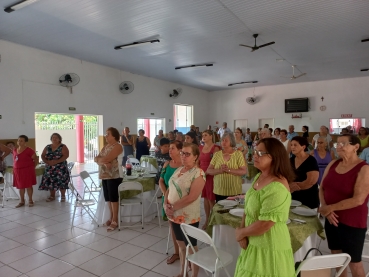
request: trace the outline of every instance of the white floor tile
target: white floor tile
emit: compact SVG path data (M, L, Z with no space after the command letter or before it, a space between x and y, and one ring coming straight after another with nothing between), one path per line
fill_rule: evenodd
M58 222L52 219L42 219L42 220L29 224L27 224L27 226L37 229L42 229L46 227L57 223Z
M136 237L141 235L141 233L134 230L127 229L123 229L123 230L117 232L109 236L109 237L113 239L117 239L121 241L126 242L131 240Z
M14 268L23 273L26 273L35 269L41 266L49 263L55 259L43 253L39 252L36 253L31 255L27 257L17 261L10 264L8 265Z
M111 236L111 235L116 233L120 231L117 229L116 229L113 231L109 231L108 233L107 228L107 227L99 225L101 226L97 228L92 231L94 232L101 235L106 236Z
M41 229L40 230L47 233L52 234L54 234L67 229L71 228L71 225L70 225L63 223L58 223L56 224L55 224L45 227Z
M18 213L22 213L25 211L20 209L16 209L14 208L18 203L18 201L16 201L15 203L14 201L14 206L13 206L9 209L2 211L0 211L0 217L6 217L6 216Z
M89 232L86 230L81 229L76 227L73 227L54 234L56 236L66 240L70 240L71 239L87 233Z
M163 261L167 259L167 256L150 250L145 250L140 253L129 260L128 261L128 262L147 269L150 270L159 264Z
M63 277L96 277L96 275L90 273L79 268L74 268L74 269L60 276Z
M141 276L143 277L163 277L165 276L151 271L150 271L145 274Z
M4 218L0 217L0 224L4 224L5 223L10 222L10 221Z
M0 227L0 233L1 233L5 231L13 229L18 227L22 227L23 225L20 224L15 222L6 222L8 223L1 224Z
M10 267L5 265L5 266L0 267L0 274L1 274L0 276L9 277L17 277L21 275L22 275L22 273L18 271L14 270L16 269L10 268Z
M146 249L137 246L126 243L115 248L105 254L121 260L124 261L126 261L130 259L141 252L145 250Z
M16 222L23 225L27 225L44 219L46 218L36 215L32 214L28 216L14 221Z
M144 229L138 228L133 229L138 232L145 233L154 228L158 227L159 225L156 224L151 222L146 223L145 221ZM139 225L140 227L141 223L139 222L136 224L134 225ZM164 228L168 228L163 226L162 226Z
M9 239L0 235L0 242L6 240L7 240Z
M5 264L9 264L16 261L24 258L37 252L35 249L22 245L20 246L7 251L0 254L0 261Z
M89 245L87 245L87 247L99 252L104 253L109 251L121 245L123 242L118 240L107 237L105 237L105 238L93 243Z
M79 244L85 246L89 245L102 239L105 238L104 236L91 232L84 234L74 238L69 241L71 241Z
M177 276L180 272L180 266L179 262L176 261L175 263L167 265L166 261L164 261L162 262L151 270L152 271L161 274L165 276Z
M122 263L122 261L109 256L104 254L101 255L79 266L82 269L99 276L104 274L113 269Z
M20 227L5 231L0 234L3 236L9 238L14 238L19 236L36 230L36 229L27 226L23 226L21 227Z
M61 257L60 259L69 263L76 266L79 266L84 263L95 258L100 255L101 255L101 253L91 249L84 247L83 247L79 249L66 255Z
M35 269L29 272L26 274L30 277L39 277L43 276L52 277L57 277L73 269L75 267L73 266L60 260L55 260Z
M15 221L32 216L32 214L25 212L20 212L22 213L17 213L13 214L3 217L4 218L11 221Z
M58 237L51 235L47 237L45 237L43 238L27 244L28 246L40 251L58 244L63 242L64 240Z
M152 235L155 236L162 238L166 238L168 235L168 231L169 231L168 227L164 227L164 225L162 228L158 227L156 227L146 232L146 234Z
M42 232L38 230L37 230L30 232L23 235L18 236L14 238L13 239L13 240L23 244L26 244L35 241L44 237L50 236L49 235L49 234Z
M12 240L8 239L9 240L5 240L1 242L0 243L0 253L2 253L17 247L21 246L21 244Z
M79 225L78 224L78 228L84 229L88 231L92 231L98 228L98 226L97 225L92 223L93 222L86 222L84 223L83 223Z
M129 241L129 243L143 248L147 248L162 240L161 238L154 236L146 234L141 234L141 235Z
M61 243L53 246L42 251L42 252L51 256L55 258L59 258L72 252L73 252L82 247L81 245L69 241L65 241Z
M139 277L146 273L148 271L147 270L141 267L128 263L124 263L116 267L112 270L101 276L104 277L109 277L124 276L135 277Z
M162 254L166 254L167 240L167 238L166 238L164 239L163 239L157 243L148 248L148 249ZM171 238L170 237L168 253L173 253L173 243Z

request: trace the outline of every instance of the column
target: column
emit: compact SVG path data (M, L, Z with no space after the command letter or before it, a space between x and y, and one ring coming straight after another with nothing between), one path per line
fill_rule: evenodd
M77 162L79 163L84 163L84 132L83 115L75 115L76 129L76 138Z

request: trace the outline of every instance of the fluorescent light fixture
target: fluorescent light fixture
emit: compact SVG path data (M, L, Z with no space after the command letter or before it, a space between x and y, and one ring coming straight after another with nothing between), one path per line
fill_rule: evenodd
M38 1L39 0L23 0L25 1L18 2L18 3L8 7L4 9L4 11L10 13L14 11L18 10L25 7Z
M285 59L281 59L283 58L279 59L276 59L276 63L277 62L285 61Z
M175 70L183 69L188 68L203 67L209 67L215 65L212 63L209 63L207 64L190 65L186 66L175 67Z
M362 42L369 42L369 38L368 39L364 39L360 41Z
M126 44L114 47L115 50L119 50L125 48L129 48L139 46L141 45L153 43L160 42L160 40L159 39L155 39L153 40L143 41L135 42L128 44Z
M365 68L367 69L362 69L359 71L366 72L364 71L369 71L369 68Z
M258 81L248 81L246 82L233 83L227 85L229 86L238 85L243 84L254 83L258 83Z

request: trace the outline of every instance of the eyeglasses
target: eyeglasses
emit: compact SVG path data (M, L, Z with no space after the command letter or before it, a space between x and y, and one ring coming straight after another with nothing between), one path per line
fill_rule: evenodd
M186 152L182 152L181 150L180 155L183 156L187 157L191 156L192 153Z
M338 143L334 143L333 146L336 148L341 148L350 144L353 144L350 142L344 142L346 143L340 142L336 142Z
M263 152L255 149L254 151L254 155L256 155L260 157L262 157L262 156L270 153L266 152Z

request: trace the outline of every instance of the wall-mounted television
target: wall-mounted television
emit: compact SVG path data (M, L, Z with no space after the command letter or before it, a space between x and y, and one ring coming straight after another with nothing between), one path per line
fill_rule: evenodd
M309 110L309 102L308 98L294 98L292 99L285 99L285 113L291 113L304 112L308 112Z

